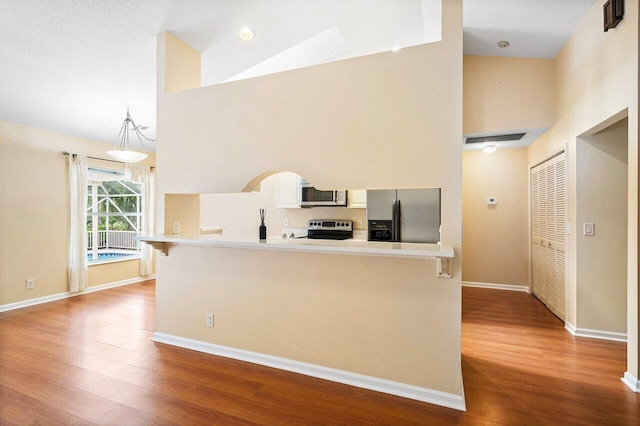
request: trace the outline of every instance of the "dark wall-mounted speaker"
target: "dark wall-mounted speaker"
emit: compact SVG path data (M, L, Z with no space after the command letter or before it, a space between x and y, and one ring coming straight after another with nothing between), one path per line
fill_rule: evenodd
M609 0L603 5L604 25L604 31L606 32L610 29L614 28L622 21L624 13L624 0Z

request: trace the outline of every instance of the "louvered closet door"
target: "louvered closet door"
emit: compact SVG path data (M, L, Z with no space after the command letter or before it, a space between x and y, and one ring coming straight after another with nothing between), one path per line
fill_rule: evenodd
M564 320L566 311L566 211L567 207L566 202L567 197L566 190L566 166L564 152L555 164L556 185L555 234L554 254L555 260L555 273L554 277L555 287L555 295L554 311L560 318Z
M534 167L531 174L531 205L532 235L532 262L533 284L533 289L534 293L538 294L542 292L542 271L543 271L541 263L541 227L539 210L541 202L540 197L540 177L541 171Z
M565 156L563 153L531 169L532 266L533 292L549 309L563 320L566 307L565 286L566 257L565 253L566 241L566 179Z

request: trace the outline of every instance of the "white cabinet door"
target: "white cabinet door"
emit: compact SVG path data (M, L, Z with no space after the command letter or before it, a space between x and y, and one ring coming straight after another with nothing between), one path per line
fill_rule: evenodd
M347 206L349 208L366 208L367 200L367 190L347 190L347 197L348 201Z
M276 174L276 207L281 208L300 208L300 176L291 172L284 172Z

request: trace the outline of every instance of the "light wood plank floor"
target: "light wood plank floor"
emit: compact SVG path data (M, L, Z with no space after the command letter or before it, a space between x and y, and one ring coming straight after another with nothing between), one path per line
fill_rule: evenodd
M153 281L136 284L0 314L0 424L59 424L150 425L323 424L349 425L368 424L404 425L495 424L513 425L532 424L584 424L635 425L640 423L639 407L640 397L626 388L619 378L625 370L625 344L575 338L563 330L562 323L529 294L467 288L463 292L463 371L468 409L466 413L264 367L150 342L153 326L155 286Z

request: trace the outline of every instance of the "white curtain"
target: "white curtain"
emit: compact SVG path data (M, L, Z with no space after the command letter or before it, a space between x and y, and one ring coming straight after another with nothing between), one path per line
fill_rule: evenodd
M70 292L78 292L87 288L87 279L88 271L86 226L87 216L87 158L69 154L70 197L70 228L68 273L69 289Z
M125 172L128 180L141 183L141 214L142 218L141 223L141 229L142 235L147 236L153 235L154 231L154 195L155 175L153 169L148 166L127 164ZM153 261L154 251L151 245L144 243L141 248L140 267L140 276L146 276L153 273Z

